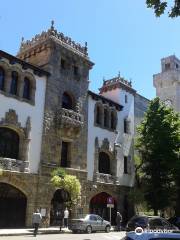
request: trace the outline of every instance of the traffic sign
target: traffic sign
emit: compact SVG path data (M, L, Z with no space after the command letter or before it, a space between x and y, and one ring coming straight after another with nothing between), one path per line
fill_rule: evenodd
M114 204L114 200L113 197L108 197L107 200L107 204Z
M107 204L107 207L112 208L114 208L114 204Z

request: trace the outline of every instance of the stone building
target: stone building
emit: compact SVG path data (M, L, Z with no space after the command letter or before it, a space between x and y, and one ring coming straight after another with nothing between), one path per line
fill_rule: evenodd
M156 74L153 76L153 80L154 86L156 89L156 96L157 96L168 105L173 107L177 112L180 112L180 60L174 55L161 59L161 73Z
M89 72L94 65L88 57L87 44L83 47L55 29L53 21L50 29L35 36L32 40L22 41L17 57L12 56L4 52L0 51L0 163L4 173L0 177L0 205L4 207L4 215L8 213L6 218L0 217L0 227L15 227L14 222L19 226L31 226L31 217L34 210L39 207L43 214L43 226L58 225L57 213L65 208L69 194L62 189L56 189L50 184L51 172L57 167L65 168L67 172L78 177L82 186L81 195L77 205L71 211L71 216L79 216L85 213L95 212L107 219L111 218L106 204L110 199L114 205L112 212L112 224L115 224L115 216L117 209L122 212L125 221L133 214L133 205L127 197L134 183L134 137L136 121L143 117L143 113L146 109L145 105L141 104L144 100L133 88L131 83L120 76L104 81L99 94L94 93L88 90L89 80ZM17 221L12 219L11 224L8 220L13 211ZM9 148L3 144L8 139ZM13 146L12 141L17 142ZM8 209L10 203L12 208Z

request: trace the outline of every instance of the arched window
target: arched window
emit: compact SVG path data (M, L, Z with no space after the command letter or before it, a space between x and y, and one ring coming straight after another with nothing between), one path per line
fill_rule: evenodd
M62 98L62 108L69 109L73 109L73 103L72 99L69 94L68 95L65 91Z
M14 159L18 159L19 149L19 138L18 134L14 131L8 128L3 127L1 128L0 129L0 157L10 158Z
M28 99L26 100L30 100L30 87L31 87L29 78L25 77L24 80L24 85L23 94L23 98Z
M108 111L105 107L104 112L104 127L109 127L109 120Z
M115 130L116 128L116 117L114 112L111 112L111 129Z
M3 69L4 68L0 68L0 90L4 90L4 85L5 77L5 73Z
M103 153L105 152L100 152L99 155L99 173L111 174L110 173L110 159L108 155L109 154Z
M12 76L11 82L10 93L14 95L18 94L17 93L18 78L18 73L14 71L13 71L11 76Z
M97 125L101 124L101 119L100 121L101 113L100 106L96 106L96 124L99 124Z

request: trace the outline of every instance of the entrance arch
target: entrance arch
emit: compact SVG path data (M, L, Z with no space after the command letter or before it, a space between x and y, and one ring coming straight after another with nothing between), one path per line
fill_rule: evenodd
M114 208L111 209L111 224L114 225L116 224L115 219L116 221L117 207L117 202L115 198L114 198L109 194L105 192L101 192L93 197L92 198L90 201L90 207L89 205L90 211L90 213L92 213L96 214L100 216L104 219L109 221L110 219L110 212L108 207L107 209L108 198L111 197L112 197L114 204Z
M27 204L27 199L25 195L20 190L9 184L5 183L0 183L0 228L12 228L25 227L26 210Z
M50 225L57 226L61 225L60 224L61 214L63 214L65 209L66 203L66 202L70 201L70 196L68 192L63 189L60 189L56 190L51 201L51 205L50 218Z

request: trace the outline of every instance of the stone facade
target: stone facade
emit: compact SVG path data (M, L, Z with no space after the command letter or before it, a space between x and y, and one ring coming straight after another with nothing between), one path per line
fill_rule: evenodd
M154 86L156 89L156 96L157 96L168 105L173 107L177 112L180 112L180 60L174 55L161 59L161 73L156 74L153 76L153 80Z

